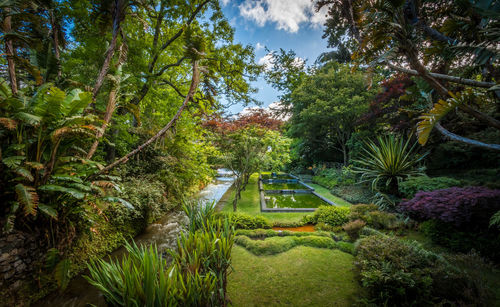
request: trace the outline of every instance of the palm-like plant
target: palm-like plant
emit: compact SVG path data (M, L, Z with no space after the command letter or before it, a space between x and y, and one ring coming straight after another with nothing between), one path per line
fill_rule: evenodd
M410 147L408 139L405 143L402 138L391 136L379 137L377 143L372 141L366 142L363 149L364 153L361 159L355 160L359 166L354 168L354 172L361 174L361 182L371 181L372 189L376 190L381 182L391 194L398 195L398 186L400 182L410 177L415 176L423 175L425 168L419 165L426 154L421 155L414 152L416 143Z

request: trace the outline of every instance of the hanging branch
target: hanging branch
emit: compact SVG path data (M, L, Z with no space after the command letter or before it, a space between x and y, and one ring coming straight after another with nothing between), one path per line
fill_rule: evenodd
M95 100L99 91L102 86L104 79L108 72L110 64L116 48L116 44L118 35L120 33L121 25L123 18L124 5L123 0L115 0L113 10L113 23L112 38L109 46L106 52L106 56L100 71L93 89L92 96L93 100Z
M17 95L18 91L17 84L16 72L14 58L14 49L12 39L6 36L5 40L6 54L8 65L9 79L12 91L12 95ZM3 27L4 33L8 34L12 30L11 25L11 10L7 7L4 12L5 16L4 18Z
M110 91L108 99L108 103L106 107L106 111L103 118L103 123L101 129L97 130L96 135L96 139L89 150L87 155L87 159L91 159L97 149L101 138L103 137L107 127L116 108L117 96L120 89L121 77L121 67L126 61L127 54L128 48L125 42L125 38L122 32L123 43L119 46L119 60L117 65L117 69L118 73L114 76L110 76L113 85Z
M199 75L198 62L193 60L193 68L192 79L190 87L185 99L175 115L169 122L166 126L165 126L156 134L144 143L135 149L116 161L107 166L101 170L97 173L91 176L92 177L108 172L115 167L119 165L127 162L130 158L138 153L143 149L151 144L164 135L176 122L187 105L189 101L191 101L195 93L199 83Z

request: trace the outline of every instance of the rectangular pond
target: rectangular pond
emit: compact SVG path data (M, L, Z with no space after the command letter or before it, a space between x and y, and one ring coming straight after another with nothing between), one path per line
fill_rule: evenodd
M269 209L271 208L276 209L281 208L285 209L292 208L317 208L323 205L328 205L328 203L322 200L322 199L311 193L292 193L288 194L265 194L266 207Z
M273 183L269 183L263 182L263 189L266 190L308 190L309 188L302 184L297 182L286 182L282 183L282 182Z

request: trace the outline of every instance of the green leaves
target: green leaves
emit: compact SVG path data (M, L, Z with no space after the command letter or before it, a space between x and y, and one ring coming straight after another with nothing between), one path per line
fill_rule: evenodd
M75 189L53 184L46 184L48 185L43 185L37 188L41 191L54 192L58 192L63 193L69 195L74 198L79 199L84 199L85 197L85 193Z
M405 143L402 138L391 136L377 137L378 144L372 141L367 142L363 148L364 154L361 159L355 160L360 166L353 169L355 173L361 173L361 181L371 181L372 185L372 189L376 190L380 181L387 187L390 187L391 193L396 194L398 193L397 187L399 182L409 177L413 176L424 175L424 167L417 166L427 154L421 155L414 153L415 145L409 148L409 138Z
M17 197L17 201L21 204L26 215L30 214L35 215L36 213L36 208L38 204L39 200L39 196L38 195L33 187L26 186L22 184L18 184L15 186L15 190Z
M70 280L70 271L71 261L68 259L63 259L55 266L54 271L54 277L56 280L58 287L62 290L64 290L67 286Z

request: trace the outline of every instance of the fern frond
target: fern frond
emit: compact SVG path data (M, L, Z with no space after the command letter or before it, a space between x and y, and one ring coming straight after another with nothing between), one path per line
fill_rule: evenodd
M30 214L35 215L36 213L36 208L38 204L39 200L39 196L38 195L33 187L26 186L22 184L16 184L15 189L16 193L18 202L23 205L23 208L26 215Z
M31 182L35 179L34 178L33 176L29 170L23 167L18 167L13 170L13 172L16 174L22 177L30 182Z

